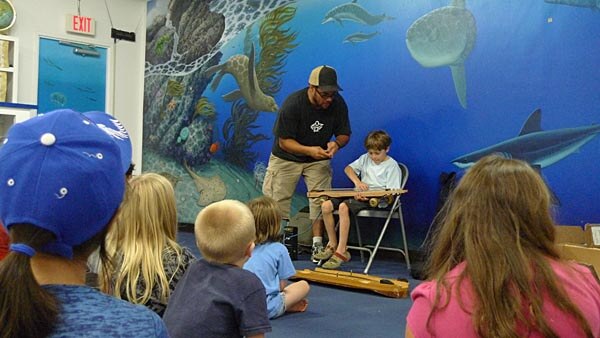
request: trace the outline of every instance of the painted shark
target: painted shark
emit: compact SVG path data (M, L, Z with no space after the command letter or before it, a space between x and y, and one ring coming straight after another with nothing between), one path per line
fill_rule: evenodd
M581 127L558 129L544 132L541 128L541 109L536 109L529 117L523 126L518 136L480 150L464 155L453 160L452 163L458 167L465 168L472 166L479 159L489 154L496 153L506 157L520 159L526 161L536 167L543 168L551 165L561 160L576 151L600 133L600 125L596 124Z
M357 0L353 0L352 2L339 5L333 8L327 12L321 24L325 24L329 22L336 22L342 25L342 20L351 21L366 25L375 25L385 20L391 20L395 18L384 15L386 14L377 15L373 15L366 11L364 8L357 4Z
M558 4L578 7L582 7L589 8L597 10L600 9L600 0L543 0L547 3Z
M226 74L231 74L235 78L239 88L228 93L222 96L225 101L234 101L243 98L251 109L258 111L270 112L274 112L278 111L278 107L273 97L264 94L260 88L255 70L255 50L253 45L252 45L249 57L241 54L234 55L228 59L225 63L213 66L207 69L205 75L210 76L215 73L217 74L211 85L211 89L215 91L219 84L222 78Z

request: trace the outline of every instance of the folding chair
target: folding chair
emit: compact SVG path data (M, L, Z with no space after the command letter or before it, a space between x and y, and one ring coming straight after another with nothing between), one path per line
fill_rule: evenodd
M361 250L361 261L365 262L363 252L364 251L369 253L369 259L363 274L367 274L376 255L378 250L385 250L399 252L404 256L407 268L410 272L411 268L402 210L401 195L397 195L390 209L364 209L357 213L354 218L354 223L357 233L358 246L346 246L350 249ZM377 241L375 245L363 245L360 233L358 218L381 218L386 220L381 230ZM399 221L402 234L403 248L389 247L381 247L380 244L392 219L398 219ZM398 163L402 174L401 189L404 189L406 183L409 175L409 169L402 163Z

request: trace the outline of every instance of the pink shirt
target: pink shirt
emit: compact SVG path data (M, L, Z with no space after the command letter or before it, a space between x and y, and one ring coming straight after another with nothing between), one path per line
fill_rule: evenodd
M474 308L474 294L469 280L463 280L461 293L462 307L456 297L452 297L447 307L436 314L431 321L431 327L433 335L427 330L427 322L436 293L436 282L432 281L424 282L417 286L411 294L413 304L407 316L407 324L415 337L477 337L469 310ZM576 264L572 265L577 272L563 266L555 261L550 261L551 266L556 274L560 285L564 287L571 300L580 310L587 320L595 337L600 337L600 285L588 268ZM543 310L549 324L559 337L584 337L584 333L579 327L575 319L567 314L562 312L550 301L544 301ZM452 292L456 292L454 285L460 273L464 270L466 263L461 263L448 273L447 279L452 288ZM528 337L543 337L539 332L532 332ZM521 334L526 336L526 331ZM443 296L441 302L445 300Z
M2 224L0 224L0 260L2 260L8 253L9 249L10 239L8 234L6 230Z

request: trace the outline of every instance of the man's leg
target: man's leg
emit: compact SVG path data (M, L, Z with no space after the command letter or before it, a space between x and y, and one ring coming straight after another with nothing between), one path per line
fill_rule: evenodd
M302 173L308 190L330 190L331 188L332 173L329 160L324 160L305 164L304 169ZM320 203L319 198L309 199L310 215L313 226L313 255L323 250L322 238L323 230L323 220L321 216ZM318 263L318 260L311 258L313 262Z
M324 250L313 255L316 260L325 260L329 259L334 252L338 244L335 228L335 223L333 213L337 204L337 200L335 204L333 200L328 200L323 202L321 206L322 214L328 238L328 243Z
M278 204L283 218L290 219L291 200L302 172L302 164L295 162L281 159L271 154L265 176L262 189L264 195L273 198Z

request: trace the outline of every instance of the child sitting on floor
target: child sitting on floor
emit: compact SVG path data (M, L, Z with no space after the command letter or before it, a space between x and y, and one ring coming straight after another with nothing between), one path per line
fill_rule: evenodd
M281 214L278 206L272 198L264 196L248 202L248 205L254 216L256 231L255 248L252 257L244 264L244 269L254 272L260 279L265 287L267 295L266 299L269 318L273 319L281 316L287 312L302 312L306 310L308 303L305 298L310 290L309 284L303 280L287 285L287 279L295 274L295 269L285 246L281 242Z
M344 170L349 179L353 182L357 190L364 191L371 189L401 189L401 173L398 163L388 155L391 143L391 137L383 130L377 130L369 133L364 142L367 153L362 155L356 160L348 165ZM319 260L328 260L321 266L326 269L338 269L342 263L350 260L350 254L347 250L347 243L350 224L350 211L355 215L360 211L369 207L368 199L359 194L356 198L342 201L335 199L324 201L321 207L324 221L329 241L325 250L313 256ZM333 211L339 207L339 244L336 235Z
M102 291L135 304L143 304L162 316L166 308L168 299L191 262L196 260L191 251L177 243L177 212L174 188L168 179L156 173L145 173L130 179L128 195L122 204L114 225L108 232L107 241L107 251L114 259L113 269L101 270Z
M255 233L254 218L248 207L239 201L223 200L205 207L198 215L195 222L195 233L196 243L203 258L191 264L170 298L163 319L172 338L193 336L200 337L264 337L264 333L271 331L265 300L266 296L265 289L260 280L255 274L242 269L243 264L248 260L254 248Z

